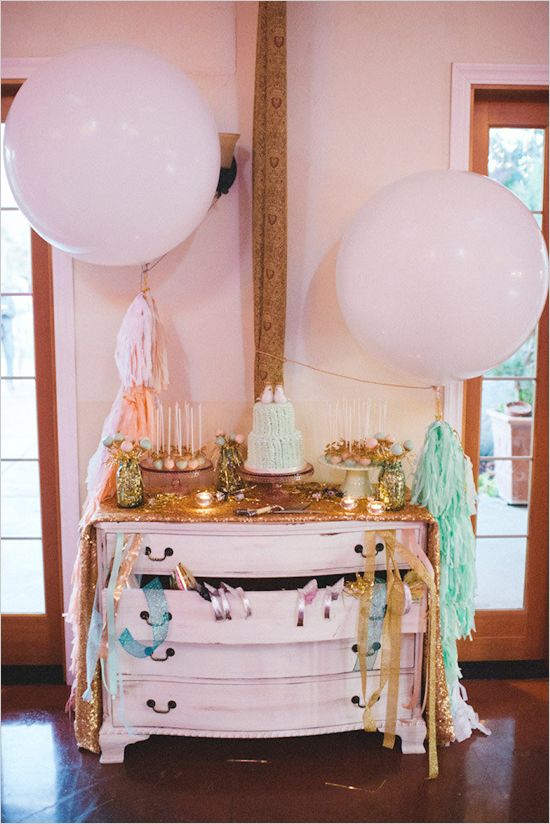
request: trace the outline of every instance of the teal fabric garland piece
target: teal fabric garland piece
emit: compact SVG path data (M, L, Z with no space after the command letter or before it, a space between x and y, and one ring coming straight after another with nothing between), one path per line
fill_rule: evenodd
M371 608L369 618L368 638L369 646L367 653L367 671L373 670L377 653L381 646L381 641L383 622L386 610L386 582L375 577L375 582L371 602ZM357 656L353 671L360 671L359 656Z
M127 653L135 657L142 658L150 657L157 648L165 641L168 634L169 614L167 601L160 580L157 576L142 588L147 602L149 614L149 624L152 630L153 640L151 644L147 645L135 640L127 628L123 630L118 640Z
M446 677L452 704L459 700L458 682L461 677L458 661L456 642L459 638L468 637L475 628L474 613L474 601L476 581L475 570L475 539L470 518L472 511L469 484L470 466L457 435L450 425L443 421L434 421L427 430L423 449L415 474L412 491L412 502L425 506L438 521L440 533L441 569L440 594L441 635Z
M102 667L102 674L105 687L112 696L116 696L118 681L117 677L118 669L118 653L116 648L115 627L114 593L118 576L124 553L125 545L125 536L119 532L116 539L113 562L106 594L106 609L107 627L108 649L106 667Z

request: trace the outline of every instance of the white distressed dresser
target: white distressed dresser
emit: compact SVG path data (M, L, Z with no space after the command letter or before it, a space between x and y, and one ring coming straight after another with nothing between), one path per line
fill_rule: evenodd
M102 763L123 762L125 745L146 739L151 734L245 738L305 735L362 729L363 702L357 652L358 600L345 592L330 604L330 618L326 614L327 600L321 584L315 600L305 608L303 626L297 626L298 590L290 585L283 589L279 581L293 579L300 588L313 577L321 581L364 570L365 531L396 529L397 539L426 564L426 524L415 522L352 522L348 520L308 523L171 523L105 522L97 524L99 574L103 583L113 555L117 534L141 534L142 541L134 572L138 575L169 576L180 561L198 578L243 585L252 613L246 618L242 602L230 595L231 620L216 620L210 603L194 591L166 590L169 630L165 641L148 658L133 657L120 646L118 653L122 695L114 699L103 689L104 718L100 733ZM402 630L397 728L404 753L424 753L425 723L422 717L422 653L426 619L426 596L415 600L402 619ZM116 617L116 637L125 629L145 644L152 642L144 590L136 587L123 589ZM368 696L377 688L381 654L380 645L369 642ZM383 730L386 690L374 707L374 716ZM386 570L384 541L377 539L376 568ZM396 554L401 568L408 565Z

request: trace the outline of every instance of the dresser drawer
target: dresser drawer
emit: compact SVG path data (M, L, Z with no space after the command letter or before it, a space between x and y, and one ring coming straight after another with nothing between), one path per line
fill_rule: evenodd
M147 532L142 529L143 541L139 556L134 567L136 573L165 575L171 573L180 561L197 576L210 577L286 577L344 572L364 569L365 526L357 526L352 529L340 530L338 524L320 524L317 532L303 530L304 525L272 527L265 530L266 534L256 534L252 527L247 532L246 525L228 525L239 529L228 530L223 534L216 534L213 524L209 533L190 531L176 534L153 530ZM424 544L424 525L412 524L397 529L397 540L419 553ZM386 566L384 541L379 537L377 542L376 567L382 569ZM106 531L107 559L111 558L114 550L116 534ZM403 568L409 565L397 553L397 561ZM372 525L366 525L372 533Z
M166 642L156 649L152 657L138 659L119 647L119 664L121 672L126 675L161 677L255 679L352 673L360 668L355 643L350 639L301 644L297 656L295 648L286 644L266 644L231 646L220 644L207 645ZM402 670L412 669L415 664L415 635L403 634L401 640L400 666ZM374 671L380 670L381 651L369 645L368 667Z
M219 644L282 644L356 638L358 617L358 600L344 593L331 607L330 620L323 616L324 594L322 589L312 604L305 608L304 626L297 626L298 595L296 591L247 591L252 613L248 619L244 618L240 603L230 597L233 620L216 621L211 604L194 592L166 590L165 594L170 617L166 643ZM149 643L153 632L147 624L150 619L144 591L136 589L127 589L121 594L116 621L117 637L126 627L134 638ZM402 633L424 633L426 624L426 610L425 599L413 602L410 611L402 617Z
M358 674L344 676L326 676L322 678L248 681L214 680L205 681L141 679L124 679L122 687L124 691L124 719L120 711L121 703L119 698L111 702L112 723L116 727L125 724L140 728L169 728L193 731L197 734L217 732L236 735L293 734L300 730L333 727L356 724L361 726L363 710L356 702L361 697L361 680ZM404 706L410 702L413 688L413 673L406 673L399 676L398 719L412 718L411 708ZM375 719L383 722L386 710L387 684L373 710ZM378 685L377 675L367 680L367 691L370 696Z

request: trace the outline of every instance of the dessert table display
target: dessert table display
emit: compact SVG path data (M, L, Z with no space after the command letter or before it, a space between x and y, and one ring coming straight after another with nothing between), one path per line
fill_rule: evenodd
M161 494L147 497L144 508L121 510L112 499L104 502L82 535L79 553L77 643L75 649L75 727L78 745L102 754L102 762L122 762L125 746L154 734L248 737L301 735L359 729L384 731L384 745L392 747L395 734L401 738L403 753L422 752L426 729L422 708L427 707L430 777L437 775L436 742L447 745L454 736L439 630L439 529L433 517L422 507L409 505L398 512L371 516L364 501L350 514L342 509L339 498L327 498L320 484L299 484L291 488L294 512L257 514L253 519L235 514L236 502L214 500L205 509L194 495ZM164 589L178 564L183 565L212 592L209 602L197 592ZM237 506L262 508L268 502L262 487L256 487Z

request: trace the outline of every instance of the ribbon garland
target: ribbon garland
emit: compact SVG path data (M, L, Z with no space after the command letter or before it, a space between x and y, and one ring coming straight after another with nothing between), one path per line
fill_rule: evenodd
M119 637L119 642L126 652L135 657L142 658L150 657L161 644L166 640L168 633L169 615L167 602L160 579L156 577L146 584L142 589L148 605L149 617L148 622L152 629L153 641L151 645L146 645L134 639L129 630L125 628Z
M363 715L364 730L368 732L378 730L372 709L388 682L387 712L384 727L384 747L394 747L399 685L401 621L405 605L405 593L395 556L396 548L402 554L416 576L416 582L421 581L428 591L428 640L425 664L428 724L429 779L436 778L438 774L435 707L436 699L436 611L437 595L432 569L427 569L417 556L397 540L394 530L385 530L378 533L365 532L366 555L363 581L364 585L360 598L357 639L362 691L365 708ZM379 686L367 702L367 648L372 597L374 588L375 554L376 535L384 540L386 548L387 594L387 608L382 631L382 659ZM419 594L417 583L414 594Z

